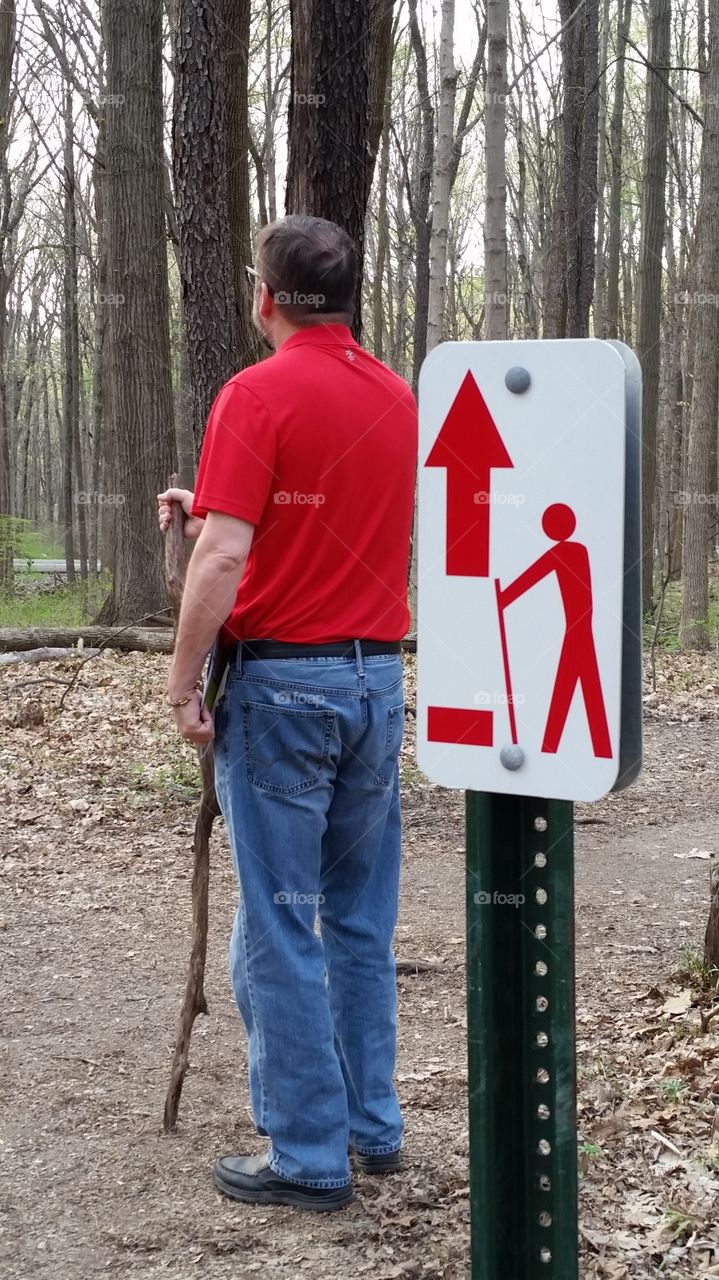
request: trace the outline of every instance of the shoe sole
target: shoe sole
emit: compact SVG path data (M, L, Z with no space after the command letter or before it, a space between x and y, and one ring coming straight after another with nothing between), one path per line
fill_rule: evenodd
M385 1156L367 1156L355 1151L353 1155L355 1166L363 1172L369 1174L381 1174L401 1172L402 1168L402 1162L398 1153L390 1153Z
M318 1212L338 1210L349 1206L355 1199L352 1189L340 1188L324 1197L321 1200L297 1186L288 1185L287 1189L273 1191L260 1187L253 1189L241 1189L223 1180L217 1173L213 1171L213 1181L218 1190L228 1197L238 1202L263 1205L281 1205L300 1208L311 1211Z

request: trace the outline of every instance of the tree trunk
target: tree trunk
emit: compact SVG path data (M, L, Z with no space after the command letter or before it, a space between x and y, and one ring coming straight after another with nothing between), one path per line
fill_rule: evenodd
M712 503L716 501L716 486L712 463L712 449L717 429L717 382L719 371L719 309L717 305L717 287L719 280L719 120L719 2L710 7L708 72L701 160L701 194L696 233L696 251L695 292L691 302L695 320L694 373L688 434L683 535L683 590L680 629L680 643L684 649L699 649L707 646L709 523Z
M416 63L417 81L421 103L416 186L411 199L410 213L415 233L415 295L414 300L412 384L416 393L420 369L426 354L428 313L431 228L430 200L434 150L434 112L429 87L426 52L419 24L416 0L409 0L410 37Z
M380 360L384 360L384 313L383 296L384 274L390 251L388 199L388 185L390 158L390 94L388 81L387 88L385 126L382 133L381 142L378 193L377 229L377 263L375 277L372 283L373 341L374 355Z
M361 327L362 273L365 216L371 178L369 138L369 0L295 0L291 7L292 31L292 55L286 205L287 213L302 213L332 220L346 230L358 248L359 266L353 330L358 337Z
M427 348L430 352L442 341L446 292L447 248L454 152L454 123L457 75L453 53L455 6L454 0L442 0L442 9L439 62L440 89L439 96L438 131L434 170L432 223L430 243L430 263L427 332Z
M252 322L252 292L249 288L245 269L253 260L249 166L248 70L251 23L251 0L221 0L218 9L218 24L221 44L217 53L221 73L225 65L221 49L226 48L225 88L227 105L225 123L228 184L228 214L231 233L229 237L237 321L238 362L234 368L242 368L259 360L263 353L262 342Z
M564 237L566 245L566 286L567 308L565 337L587 337L589 333L589 317L594 285L599 96L598 91L599 66L598 41L599 0L559 0L559 13L563 24L562 53L564 96L562 148L563 152L564 216Z
M485 95L485 141L486 189L484 230L486 335L488 339L507 339L507 287L506 180L505 148L506 144L507 49L508 0L487 0L487 71Z
M657 422L659 403L660 339L662 284L662 264L665 229L665 186L666 182L669 100L667 67L670 61L671 0L654 0L650 7L649 60L651 67L647 69L646 125L642 183L642 228L638 273L637 352L642 368L643 384L642 407L643 506L642 523L643 547L643 597L646 609L652 607L655 539L656 460Z
M107 57L107 211L109 296L115 300L108 308L108 349L110 353L110 433L116 442L117 478L118 545L113 593L103 612L103 622L125 622L157 611L165 602L163 566L156 523L156 495L176 467L170 370L167 263L164 199L162 68L162 10L156 0L102 0L103 33Z
M5 223L4 219L0 239L0 591L11 590L13 583L13 543L12 518L13 512L10 461L10 421L6 377L7 301L9 284L5 263L6 242ZM8 162L8 128L10 113L10 95L15 47L15 29L16 23L15 0L0 0L0 187L5 205L10 199L10 178Z
M610 199L609 203L606 275L607 281L606 332L608 338L617 339L619 335L619 292L621 249L622 182L623 178L623 127L625 96L625 71L626 43L631 22L632 0L619 0L615 86L609 137L610 163Z
M368 194L371 187L377 157L385 123L385 105L391 86L391 68L392 64L394 0L369 0L369 63L368 86L369 102L368 173Z
M594 335L601 338L606 337L606 261L605 248L606 204L605 197L607 162L607 103L606 99L608 44L610 17L609 0L602 0L599 79L598 88L599 101L598 130L597 222L597 245L594 298Z
M66 83L64 94L64 234L65 238L64 293L65 366L64 371L63 406L66 445L70 475L66 480L67 523L65 548L69 583L75 581L73 524L76 512L81 579L86 582L88 553L87 534L87 507L80 437L80 379L81 375L79 341L77 220L73 112L73 92L70 85ZM76 502L73 505L73 481Z
M193 402L193 435L198 455L210 408L220 388L240 366L241 353L234 259L231 246L235 229L230 219L228 170L230 164L228 79L240 80L242 61L235 45L234 57L224 51L228 36L227 22L232 20L232 0L179 0L175 37L175 73L173 147L176 212L178 228L182 301ZM243 283L243 295L250 291ZM242 253L248 258L246 244Z
M64 648L74 646L81 640L85 643L100 648L109 648L127 652L138 651L170 654L173 648L173 632L169 626L143 627L113 627L98 625L89 625L74 627L0 628L0 652L19 652L39 647Z

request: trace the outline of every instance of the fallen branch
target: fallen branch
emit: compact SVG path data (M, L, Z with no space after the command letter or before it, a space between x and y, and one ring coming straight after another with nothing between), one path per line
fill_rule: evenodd
M168 654L172 652L174 638L172 630L165 627L142 627L133 625L126 627L110 627L90 625L82 627L31 628L27 629L0 628L0 653L26 651L34 648L51 647L68 648L77 646L78 641L100 648L110 648L122 651L140 651Z
M173 1129L176 1122L184 1080L188 1065L191 1034L195 1018L199 1013L207 1014L208 1009L204 992L204 979L208 932L209 870L209 846L214 819L219 813L214 780L214 757L211 743L198 754L202 785L202 794L195 827L193 847L194 861L191 893L192 909L192 940L185 991L179 1016L169 1082L164 1106L163 1127L166 1132ZM175 502L172 509L172 519L166 535L165 550L165 568L166 580L176 620L179 616L187 562L187 548L183 534L184 517L180 505ZM177 485L177 477L172 476L170 487Z
M404 959L397 959L395 965L397 974L417 974L425 972L441 972L447 967L441 962Z
M87 659L85 658L95 656L101 651L97 649L89 649L45 647L7 653L0 653L0 667L18 664L34 664L46 661L74 658Z

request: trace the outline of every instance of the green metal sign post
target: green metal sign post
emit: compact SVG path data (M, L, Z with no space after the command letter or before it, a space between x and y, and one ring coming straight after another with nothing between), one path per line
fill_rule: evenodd
M549 1276L554 1280L577 1280L577 1192L574 979L573 812L572 803L468 791L466 797L467 843L467 953L469 1078L471 1250L473 1280L525 1280Z

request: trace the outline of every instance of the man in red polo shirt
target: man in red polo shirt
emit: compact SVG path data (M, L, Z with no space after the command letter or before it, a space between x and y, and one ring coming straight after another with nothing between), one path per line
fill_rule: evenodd
M290 1204L316 1210L340 1208L353 1199L348 1151L367 1173L398 1169L403 1124L392 1080L396 1045L396 987L392 940L397 915L400 851L398 761L404 718L400 642L410 623L406 592L417 444L417 409L408 385L354 342L350 329L357 267L355 246L340 228L322 219L293 216L262 229L253 278L255 323L276 354L230 379L210 410L194 496L175 490L160 496L160 524L166 529L173 501L180 500L189 517L185 532L198 540L190 564L168 688L181 735L200 746L215 738L216 783L239 883L239 901L230 947L230 970L236 998L247 1031L250 1092L256 1128L270 1143L261 1156L226 1156L215 1163L215 1185L237 1201ZM230 655L226 688L212 719L195 688L216 632Z

